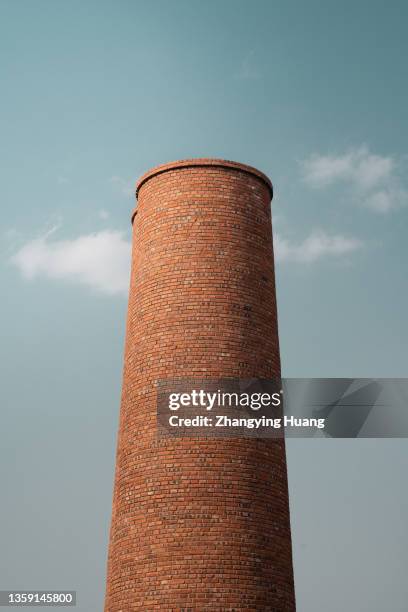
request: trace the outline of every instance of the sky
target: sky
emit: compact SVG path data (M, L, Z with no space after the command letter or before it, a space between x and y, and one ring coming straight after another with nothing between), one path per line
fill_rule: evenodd
M0 589L77 589L79 612L102 610L121 381L130 253L130 221L136 178L155 164L191 157L219 157L253 165L267 174L274 184L273 217L282 372L287 377L407 377L408 305L407 273L408 152L407 3L396 0L317 1L237 0L110 1L104 0L0 0L0 173L0 267L3 315L0 320L2 386L0 462L2 501L0 508ZM408 590L404 569L408 565L407 440L288 440L287 448L297 605L299 612L405 612Z

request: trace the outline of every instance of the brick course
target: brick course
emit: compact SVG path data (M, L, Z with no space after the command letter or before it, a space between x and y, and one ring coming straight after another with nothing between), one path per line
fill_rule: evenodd
M283 440L186 438L158 439L156 435L156 380L168 378L272 377L280 374L270 202L273 188L267 176L248 166L221 160L201 159L170 163L151 170L140 179L137 188L138 206L133 215L133 251L124 363L124 370L108 568L105 612L233 610L295 611L285 449Z

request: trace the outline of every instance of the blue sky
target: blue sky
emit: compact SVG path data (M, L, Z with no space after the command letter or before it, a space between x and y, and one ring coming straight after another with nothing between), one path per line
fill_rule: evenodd
M3 290L2 344L3 401L0 461L3 490L1 588L78 588L81 611L101 610L121 377L133 189L138 176L155 164L182 158L208 156L231 159L256 166L270 176L274 184L273 214L283 375L305 377L407 377L407 263L408 159L406 2L356 2L198 1L10 1L0 1L1 143L0 149L2 221L0 240L0 271ZM406 441L290 441L288 453L298 606L301 612L358 610L403 612L408 593L400 568L407 565L407 530L401 518L408 502L404 487L407 462Z

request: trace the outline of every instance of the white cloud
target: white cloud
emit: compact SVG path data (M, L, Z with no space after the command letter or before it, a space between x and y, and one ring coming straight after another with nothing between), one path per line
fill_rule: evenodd
M348 254L362 247L362 242L355 238L341 235L329 235L322 231L315 231L303 241L297 244L292 242L277 233L274 238L274 247L276 262L283 262L312 263L327 256L336 257Z
M29 279L44 277L55 280L64 280L88 286L102 293L109 294L124 294L128 293L131 244L125 239L122 232L110 230L83 235L71 240L50 240L51 231L44 236L26 243L12 256L11 261L20 271L24 278Z
M399 208L408 205L408 191L402 188L395 186L378 191L375 191L366 195L362 202L365 206L376 212L382 213L386 213L395 208Z
M311 186L319 188L324 187L339 181L350 181L365 189L369 189L377 185L379 182L389 180L395 168L395 161L390 157L383 157L371 154L365 145L357 149L352 149L343 155L337 156L321 156L314 153L302 163L304 178Z
M347 184L350 189L352 200L376 212L385 213L392 209L408 204L408 192L403 186L397 172L397 163L394 157L372 154L366 145L360 147L352 149L342 155L330 155L324 156L313 154L301 163L301 167L304 181L312 187L321 189L342 182Z
M109 181L117 186L122 194L127 197L135 195L135 181L123 179L122 177L115 175L110 178Z

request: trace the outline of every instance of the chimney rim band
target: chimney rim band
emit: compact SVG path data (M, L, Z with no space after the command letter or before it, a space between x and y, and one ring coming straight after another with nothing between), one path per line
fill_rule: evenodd
M218 158L194 158L190 159L179 160L158 165L150 169L139 178L136 184L136 199L138 199L139 190L148 180L155 176L172 170L176 170L193 167L217 167L232 170L236 170L245 172L259 179L265 184L269 191L271 200L273 197L273 186L271 181L268 176L256 168L252 166L237 162ZM131 220L132 224L137 211L137 206L132 213Z
M162 164L154 167L149 170L140 177L136 184L136 199L140 189L145 182L154 176L168 171L191 167L196 167L211 166L239 170L255 176L263 181L268 188L272 199L273 195L273 188L272 183L268 176L259 170L251 166L234 161L215 158L197 158L195 159L190 159L180 160Z

